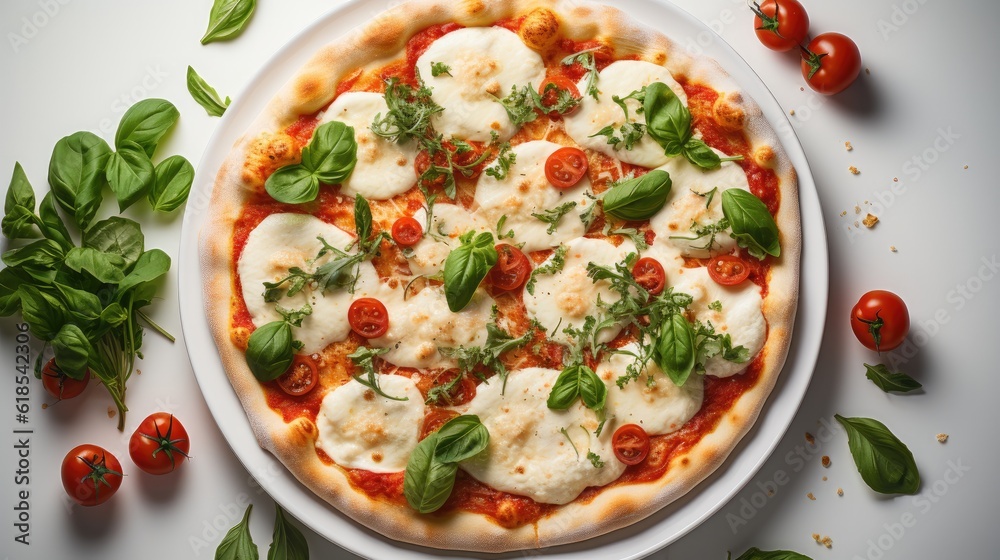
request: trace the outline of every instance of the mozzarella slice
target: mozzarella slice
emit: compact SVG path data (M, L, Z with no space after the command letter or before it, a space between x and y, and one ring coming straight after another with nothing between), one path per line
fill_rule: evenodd
M621 144L616 151L603 135L593 136L607 126L612 126L619 137L618 130L625 121L625 113L613 100L613 96L625 97L637 90L654 82L662 82L672 89L682 102L687 106L687 97L682 87L674 79L666 68L646 61L623 60L611 63L599 73L597 84L599 95L598 101L585 93L586 76L578 85L578 89L584 94L578 110L564 117L566 130L576 143L628 163L652 168L665 164L668 160L663 148L647 134L628 151ZM624 102L629 110L628 121L645 123L644 116L636 111L642 106L636 99L629 99Z
M509 373L506 384L495 382L480 385L476 396L469 404L468 414L477 414L491 435L487 450L462 463L461 467L478 480L495 489L529 497L541 503L562 504L570 502L589 486L602 486L617 479L626 467L616 459L611 442L611 432L605 429L600 438L593 435L599 424L598 416L579 401L566 410L551 410L545 404L560 370L529 368ZM588 451L596 454L604 464L598 468L588 458Z
M482 232L490 229L480 218L459 205L443 203L434 204L430 230L413 248L413 254L408 260L412 275L432 275L443 269L444 263L450 251L460 245L458 237L469 231ZM426 227L426 209L419 209L413 217Z
M331 259L331 254L311 263L322 248L318 236L334 247L345 248L354 243L354 236L313 216L293 213L280 213L268 216L250 233L237 266L243 297L254 324L258 327L283 318L275 309L275 304L263 301L264 282L275 282L287 277L290 268L299 267L309 273ZM380 281L371 263L365 262L360 265L358 282L353 295L343 289L336 289L321 293L308 286L292 297L283 297L277 304L287 309L301 308L307 303L312 306L312 314L305 317L301 327L293 327L294 337L303 343L302 354L319 352L329 344L346 338L350 329L346 313L353 299L378 289Z
M322 401L316 423L319 433L316 446L342 467L362 469L380 474L404 471L410 455L416 447L425 412L423 397L413 380L403 376L377 374L381 390L390 396L408 399L401 401L385 398L353 379L327 394Z
M505 179L501 181L484 173L478 180L474 202L478 205L476 212L484 221L493 226L505 215L504 232L514 231L513 245L523 243L522 250L527 252L550 248L585 234L586 228L580 216L596 202L584 193L590 193L591 185L586 176L573 189L563 190L553 187L545 175L545 162L550 155L563 146L547 141L530 141L515 146L511 152L517 156ZM573 202L577 204L560 219L553 233L548 233L550 224L539 219L531 214L546 215L545 212Z
M523 295L524 303L530 316L537 320L549 333L550 338L555 341L568 344L575 340L563 331L568 327L580 328L588 316L598 317L601 311L597 304L598 298L607 304L619 300L619 295L611 289L608 281L602 280L595 283L587 276L587 265L592 262L599 265L611 267L624 260L628 254L636 251L635 246L628 240L617 247L605 240L580 237L569 242L562 271L549 275L537 275L533 295L525 291ZM603 343L611 340L622 330L618 324L600 331L598 341ZM551 262L552 256L542 266Z
M636 380L631 381L620 389L614 382L621 376L626 375L626 368L636 360L628 354L613 354L596 368L596 372L608 385L608 415L613 418L605 428L613 431L619 426L627 424L638 424L650 435L668 434L679 429L701 409L704 393L704 382L702 375L691 375L682 387L676 386L659 368L652 359L647 363L645 372ZM639 350L637 344L633 343L620 348L621 352L636 354ZM654 379L655 385L647 385L647 375Z
M432 116L432 123L436 131L446 136L485 142L491 139L491 131L498 132L501 141L509 139L516 131L504 108L497 100L510 94L512 87L520 88L529 84L534 88L540 87L546 73L543 60L536 52L527 47L515 33L499 27L460 28L435 40L418 60L416 66L424 83L432 89L432 99L445 110ZM432 75L431 63L442 63L450 67L450 74Z
M711 322L717 333L729 333L734 347L742 345L747 348L751 359L758 354L763 347L767 334L767 325L762 310L762 299L759 286L747 281L738 286L731 287L720 285L711 279L705 267L682 269L672 276L675 280L671 283L677 291L691 295L694 300L690 308L696 319L706 322ZM749 363L736 363L728 361L717 355L706 362L706 374L718 377L727 377L744 371ZM721 311L712 310L708 306L716 301L721 303Z
M437 349L476 346L480 346L485 343L487 336L486 325L490 322L494 300L482 290L478 290L469 304L458 313L450 312L444 293L443 286L429 286L403 300L403 285L396 289L382 295L380 299L387 308L390 326L384 337L369 340L372 346L390 348L382 357L387 361L398 366L421 368L438 368L453 367L457 364L453 359L443 356Z
M369 129L377 114L386 115L388 108L382 95L369 92L347 92L338 96L321 118L320 124L332 121L339 121L354 128L357 146L357 162L352 174L342 183L342 193L354 197L357 193L374 200L385 200L408 190L415 185L416 177L414 162L419 149L414 140L399 144L375 135Z

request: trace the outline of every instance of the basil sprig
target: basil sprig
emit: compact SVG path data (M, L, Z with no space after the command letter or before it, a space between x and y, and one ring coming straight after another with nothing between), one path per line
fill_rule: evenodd
M227 96L223 102L217 91L211 86L190 66L188 66L186 78L187 82L187 88L192 97L200 106L204 108L209 116L221 117L229 106L232 100Z
M683 386L694 369L696 363L697 345L695 332L686 318L680 313L672 313L663 323L659 331L659 336L656 342L656 351L654 357L661 370L678 386Z
M722 193L722 205L723 213L730 225L733 236L741 247L746 248L751 255L762 260L767 254L778 258L781 253L778 228L767 206L757 197L748 191L740 189L728 189Z
M849 448L862 478L871 489L881 494L916 494L920 486L920 476L912 454L908 448L881 422L868 418L846 418L838 414L834 417L847 431Z
M419 443L409 458L404 475L404 494L410 506L421 513L431 513L441 508L451 494L457 474L458 462L472 458L485 450L489 442L489 432L476 415L461 415L447 422L436 432L430 434Z
M115 146L119 150L133 143L141 148L148 157L152 156L159 142L169 129L173 127L179 118L179 112L173 104L163 99L154 99L141 100L130 107L123 116L116 131Z
M664 148L665 155L672 157L683 155L693 164L706 169L712 169L720 166L723 161L741 160L741 156L722 158L703 141L693 136L691 114L670 87L661 82L655 82L646 86L643 101L643 110L648 134Z
M50 160L48 178L52 193L60 207L73 218L79 229L86 229L94 218L103 200L102 190L106 184L105 168L112 153L111 149L104 140L90 132L77 132L58 141L53 150Z
M210 18L207 29L201 41L203 45L211 42L233 38L239 35L252 17L256 4L256 0L215 0L211 9Z
M661 170L653 170L641 176L626 180L615 185L606 192L603 201L603 209L606 214L618 219L629 221L637 221L649 219L659 211L664 205L672 187L672 182L668 172Z
M246 352L246 361L251 371L257 379L264 382L273 380L282 375L291 365L294 357L291 325L283 319L267 323L256 329L250 335Z
M268 551L267 560L309 560L309 550L308 543L300 530L285 517L285 512L279 505L275 504L276 510L272 541ZM249 526L249 520L253 505L249 504L241 521L229 530L218 546L215 553L215 560L259 560L259 549L253 541Z
M316 128L310 142L302 151L301 162L282 167L269 176L265 183L265 188L272 198L280 202L291 204L300 204L314 200L318 193L320 183L331 184L339 184L351 174L357 162L357 146L354 134L354 128L338 121L331 121Z
M249 526L249 521L253 505L249 504L241 521L230 529L217 547L215 555L215 560L257 560L260 555L256 545L253 541Z
M171 212L180 207L188 197L194 178L194 168L185 158L175 155L165 159L154 167L155 180L148 194L149 203L154 210L161 212Z
M919 389L923 386L907 374L899 372L891 372L885 364L880 364L873 366L868 364L864 364L866 371L866 377L885 392L898 392L905 393Z
M584 364L574 364L563 369L553 386L546 403L548 408L556 410L564 410L572 406L579 397L586 407L602 415L606 404L607 394L607 387L591 368Z
M494 246L494 239L492 233L488 232L475 233L470 231L460 237L461 245L457 248L450 252L445 262L444 271L444 289L447 302L450 310L457 313L466 307L471 300L475 292L498 259L498 254Z
M795 552L782 550L774 551L763 551L755 547L749 549L735 560L811 560L810 557ZM732 558L730 553L729 558Z

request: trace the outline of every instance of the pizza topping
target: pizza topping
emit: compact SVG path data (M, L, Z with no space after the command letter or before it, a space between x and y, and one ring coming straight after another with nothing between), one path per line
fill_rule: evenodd
M433 384L428 390L425 404L435 404L441 406L458 406L463 405L470 401L476 395L476 383L462 371L446 370L435 377Z
M547 180L558 189L569 189L575 186L586 175L588 167L587 155L581 150L573 147L563 147L552 153L546 160L544 169Z
M431 62L430 66L431 68L431 76L436 77L444 75L452 76L451 72L451 68L447 65L443 63L439 62Z
M373 298L361 298L353 301L348 310L348 320L352 330L361 337L368 338L378 338L384 335L389 329L389 317L386 308L382 302Z
M745 261L739 257L734 255L722 255L711 259L707 266L708 274L716 283L726 286L731 286L738 285L748 278L750 270Z
M444 273L444 289L449 309L453 312L459 312L468 305L479 286L496 263L498 258L498 253L493 244L494 239L492 233L486 232L481 233L469 232L459 238L461 245L452 251L448 256L445 262Z
M607 143L616 151L622 147L626 150L632 150L635 144L641 140L646 131L646 125L629 119L629 108L624 100L635 99L641 104L646 92L644 87L623 97L612 95L612 101L620 107L624 113L624 123L616 129L614 125L609 125L596 132L590 137L603 136L607 139Z
M581 100L581 95L575 83L563 75L557 74L549 76L539 89L539 107L544 111L548 111L548 115L553 118L573 112L577 109Z
M642 99L647 132L664 150L667 157L682 155L690 162L702 168L709 169L717 168L722 162L741 160L743 156L721 157L701 139L693 135L691 114L671 86L661 82L654 82L646 87Z
M490 442L490 433L475 415L463 415L450 420L439 429L422 440L411 455L406 465L403 491L409 505L420 513L431 513L441 508L449 497L455 482L459 463L482 453Z
M265 188L268 194L277 201L289 204L299 204L309 202L315 199L319 191L320 184L339 184L350 176L357 162L357 146L354 128L338 121L331 121L317 127L310 142L303 148L300 162L282 167L270 175L265 182Z
M599 100L598 90L596 85L599 75L596 65L596 61L594 53L602 48L600 47L593 47L568 56L561 61L561 65L566 66L571 66L578 63L586 72L582 88L577 88L578 91L583 91L595 100Z
M561 245L556 248L551 257L542 264L532 270L531 275L526 285L526 290L530 295L534 295L534 290L537 280L537 276L557 274L562 271L565 264L565 257L569 247L566 245Z
M495 247L498 255L497 262L490 271L490 281L495 289L503 291L513 291L519 289L527 280L532 270L531 264L526 255L514 246L507 244L500 244Z
M768 255L776 257L781 255L778 229L773 217L765 204L757 197L748 191L737 189L731 189L722 192L722 204L723 212L732 230L732 236L736 239L740 246L746 248L751 255L762 260Z
M586 407L594 411L601 422L595 432L598 437L606 415L605 409L607 398L607 387L594 371L587 366L580 363L570 365L562 370L552 387L546 402L548 408L556 410L564 410L576 403L579 398Z
M471 213L459 205L440 203L434 206L434 212L424 233L424 237L412 248L413 252L408 258L411 272L416 275L434 275L441 271L451 250L459 245L459 237L469 231L483 232L489 229L477 214ZM413 216L420 222L426 222L427 211L420 209Z
M655 296L660 294L665 287L666 277L663 266L655 259L648 257L644 257L639 259L633 267L632 274L636 282L646 290L651 295Z
M603 207L605 214L618 219L630 221L647 220L657 213L665 204L671 189L672 182L669 174L662 170L654 170L641 176L626 180L614 185L604 194Z
M497 324L496 309L494 305L492 321L486 325L487 337L481 347L473 345L454 347L443 347L438 349L441 354L456 360L460 371L464 374L474 373L479 376L483 376L483 370L492 371L504 381L509 372L499 357L504 353L524 346L534 338L534 330L530 329L517 339Z
M642 462L648 456L650 445L649 437L645 430L640 426L636 424L627 424L620 427L615 431L612 439L614 452L617 459L622 463L626 465L636 465Z
M296 355L293 359L292 364L283 374L276 379L278 386L286 393L291 396L300 396L309 392L314 388L318 381L318 367L314 358L306 355Z
M506 179L511 167L516 162L516 154L512 153L510 142L505 142L500 148L497 154L495 164L485 169L485 174L491 176L500 181ZM498 226L498 237L500 234Z
M419 221L411 217L404 216L396 220L391 229L392 240L398 245L402 247L411 247L419 242L423 237L423 229Z

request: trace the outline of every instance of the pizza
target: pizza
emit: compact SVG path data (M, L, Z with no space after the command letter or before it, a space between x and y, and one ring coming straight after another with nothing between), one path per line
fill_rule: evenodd
M759 108L713 59L689 56L668 38L607 6L559 0L473 1L414 0L394 8L319 51L274 98L236 145L217 175L200 247L208 317L225 369L261 446L273 453L302 484L355 521L393 539L431 547L492 552L552 546L584 540L634 523L684 495L719 467L754 423L781 370L791 339L798 292L800 225L795 172Z

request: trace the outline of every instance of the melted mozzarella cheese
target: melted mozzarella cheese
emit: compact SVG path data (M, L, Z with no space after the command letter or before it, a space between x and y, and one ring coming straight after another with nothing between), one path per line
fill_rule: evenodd
M610 283L606 280L594 282L587 276L587 265L592 262L598 265L611 267L624 260L629 253L635 252L635 246L628 240L617 247L605 240L580 237L568 242L564 268L558 273L547 275L537 275L533 295L525 291L523 295L524 303L530 316L537 320L548 332L552 340L564 343L572 343L574 339L563 331L568 327L580 328L588 316L599 317L598 297L607 304L616 301L620 296L610 288ZM621 331L620 325L614 325L601 331L597 337L599 342L609 342ZM551 257L542 266L551 262Z
M254 324L258 327L281 318L273 303L266 302L263 297L264 282L275 282L288 276L289 269L297 266L309 273L332 258L328 256L311 263L323 246L317 238L321 237L334 247L346 248L354 242L354 236L313 216L293 213L280 213L268 216L250 233L236 268L241 282L243 297ZM322 293L308 286L296 295L282 298L277 304L287 309L302 308L307 302L314 311L303 320L301 328L293 327L294 337L303 343L302 353L308 354L320 351L329 344L345 339L350 329L347 319L347 311L353 299L377 289L379 284L378 277L370 262L360 264L359 280L354 295L343 289L335 289Z
M704 382L702 375L691 375L683 386L678 387L662 372L652 359L647 363L645 371L638 379L631 381L620 389L614 382L621 376L626 375L626 368L635 361L632 356L624 353L612 355L597 367L596 372L608 385L608 416L614 418L605 428L612 431L619 426L631 423L641 425L649 435L668 434L679 429L698 412L702 404L704 393ZM621 352L638 353L638 346L634 342L621 348ZM647 376L652 376L655 382L653 386L647 385Z
M747 281L738 286L722 286L711 279L705 267L680 269L673 277L677 280L672 283L676 291L689 294L694 300L690 308L696 319L706 322L711 322L718 334L729 333L734 347L742 345L748 349L751 360L762 349L767 335L767 326L762 309L762 300L759 287L754 283ZM736 363L728 361L717 355L706 362L706 374L718 377L727 377L744 371L749 363ZM721 311L712 310L707 306L716 301L721 302Z
M403 300L404 287L384 292L380 299L387 308L390 326L385 336L368 341L374 346L390 349L382 357L387 361L398 366L424 368L455 367L455 359L444 357L437 349L484 345L487 337L486 325L490 322L494 300L482 290L478 290L469 304L457 314L450 311L444 293L443 286L429 286Z
M413 255L408 260L412 275L432 275L443 269L444 263L450 251L460 245L458 238L467 231L488 231L488 227L480 218L459 205L443 203L434 204L430 231L413 248ZM427 211L421 208L412 216L422 224L426 225Z
M631 93L654 82L662 82L672 89L686 107L687 97L682 87L674 79L666 68L646 61L623 60L614 62L600 72L597 83L599 100L584 94L578 110L564 118L566 130L579 145L598 151L627 163L649 167L657 167L669 161L663 149L653 138L646 134L628 151L621 144L616 151L603 135L593 136L606 126L612 126L619 137L618 129L625 121L625 115L620 106L613 101L613 96L626 97ZM628 118L630 122L645 122L643 116L636 111L642 106L636 99L626 99L625 103L629 110ZM580 91L585 92L586 77L577 85Z
M321 118L320 124L332 121L339 121L354 128L357 147L357 162L352 174L342 183L342 193L352 197L359 193L368 199L385 200L413 188L416 181L414 162L419 149L416 142L412 140L401 144L380 137L371 132L370 126L377 114L386 115L388 108L382 95L369 92L347 92L337 97Z
M525 45L515 33L499 27L479 27L460 29L449 33L433 42L418 60L416 66L424 83L432 89L432 100L445 109L431 117L434 129L445 136L485 142L491 139L491 131L498 132L501 141L509 139L516 131L505 109L496 99L508 96L513 86L519 88L529 84L536 89L545 78L545 66L540 56ZM442 63L450 67L450 74L432 75L431 63Z
M478 480L495 489L529 497L541 503L562 504L570 502L589 486L602 486L617 479L626 467L615 458L609 430L604 430L599 438L593 434L599 423L596 414L578 401L567 410L551 410L545 404L560 370L529 368L509 373L504 391L504 383L494 382L480 385L476 396L469 404L468 414L477 414L490 433L489 447L474 458L461 463L461 467ZM596 454L605 464L598 469L588 458L588 451Z
M527 252L550 248L585 234L586 228L580 216L596 202L585 194L590 192L590 181L586 176L574 188L565 190L555 188L547 179L545 173L545 163L548 157L562 146L548 141L530 141L518 145L510 151L517 156L505 179L501 181L484 173L479 179L475 194L476 212L488 224L495 225L505 215L504 231L513 230L512 244L524 243L522 250ZM531 214L545 215L546 211L574 201L577 205L563 215L552 234L548 233L550 224L539 219Z
M316 422L319 433L316 446L342 467L362 469L379 473L399 472L404 470L410 455L417 444L425 412L423 398L415 383L409 378L397 375L378 375L380 389L390 396L408 399L401 401L385 398L353 379L327 394L323 399Z

